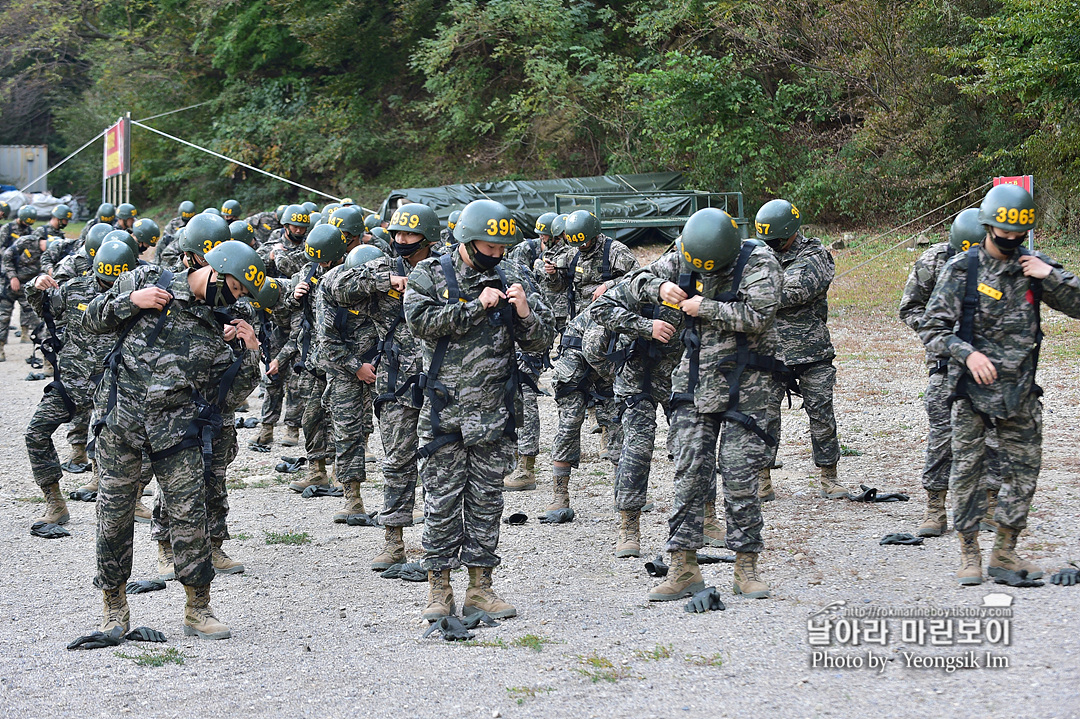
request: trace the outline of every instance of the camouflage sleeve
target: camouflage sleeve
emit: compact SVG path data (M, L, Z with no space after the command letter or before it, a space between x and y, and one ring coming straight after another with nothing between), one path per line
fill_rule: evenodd
M781 292L782 274L779 263L767 248L756 248L750 256L738 293L742 300L722 302L707 298L702 299L698 317L729 331L756 334L765 330L774 322Z
M465 335L471 326L484 319L487 313L478 298L465 302L447 303L438 294L435 287L434 269L437 261L429 259L423 261L409 274L404 299L404 310L406 322L413 335L422 340L433 341L445 336L456 338Z
M386 293L391 289L389 265L382 259L375 259L362 266L341 270L324 286L324 290L335 303L342 306L354 305L377 293Z
M33 282L28 282L24 288L24 293L26 300L35 313L41 316L43 312L43 305L47 298L51 300L49 290L43 291L38 289ZM50 306L53 311L54 318L57 318L56 306L50 302Z
M513 314L516 341L524 352L545 352L553 339L554 314L541 297L538 286L536 285L526 267L522 263L512 262L507 270L509 284L521 284L526 293L530 314L522 319L515 310Z
M639 303L653 303L660 302L659 291L661 286L666 282L674 282L679 274L679 257L674 253L666 253L649 265L634 273L626 279L628 293Z
M1047 305L1073 318L1080 318L1080 282L1074 274L1066 270L1059 264L1044 257L1043 259L1049 261L1053 267L1051 273L1042 281L1044 290L1043 299Z
M103 334L115 331L126 321L140 312L140 308L131 301L130 296L132 292L144 286L146 281L146 269L138 268L119 276L110 289L94 298L90 303L84 317L84 324L87 330L95 334Z
M917 331L929 351L940 356L948 355L966 365L967 357L976 350L972 345L962 340L955 332L962 315L962 307L966 284L966 255L960 254L951 259L944 267L926 307L922 322Z
M273 259L273 250L276 243L267 242L257 249L257 253L263 261L267 276L276 276L280 274Z
M621 242L613 241L610 254L612 279L603 283L610 289L615 286L622 277L632 271L640 267L640 264L631 250Z
M631 294L627 285L638 274L647 271L644 267L629 274L614 287L606 292L590 305L589 311L594 321L606 329L622 335L652 338L653 321L642 316L639 312L640 304Z
M17 242L3 251L2 260L0 260L0 268L5 278L9 281L17 275L17 271L14 259L18 244Z
M899 308L900 319L913 330L918 331L919 325L923 318L927 303L934 288L936 277L932 268L935 264L936 248L930 248L923 253L914 264L904 289Z
M822 245L816 244L811 251L800 257L784 270L780 308L797 307L805 304L827 292L835 274L835 263L830 253Z
M241 368L234 380L225 397L223 411L233 411L243 403L259 383L261 378L260 359L260 352L244 349L242 353L242 361ZM223 375L237 358L226 354L227 359L215 363L211 370L211 386L219 386Z
M288 337L275 357L280 368L291 368L299 354L299 340L301 331L302 317L302 312L293 312L288 317Z

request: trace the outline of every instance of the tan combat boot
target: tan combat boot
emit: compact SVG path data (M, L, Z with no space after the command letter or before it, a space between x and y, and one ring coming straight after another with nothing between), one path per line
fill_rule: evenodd
M947 517L946 504L947 490L928 491L928 497L925 518L916 531L916 537L939 537L947 530Z
M546 511L553 511L570 507L569 486L570 477L553 476L553 502L546 507Z
M344 507L333 515L333 523L346 523L349 515L356 514L366 513L360 489L362 483L353 481L343 483L343 492L346 500Z
M141 483L138 486L137 498L134 513L134 521L140 523L150 523L152 519L152 510L144 504L142 498L145 485Z
M229 627L217 619L210 605L210 585L196 586L184 585L187 598L184 616L184 633L188 636L198 636L205 639L227 639L232 636Z
M491 617L496 619L507 618L516 616L516 608L503 600L492 590L492 577L493 569L489 567L468 567L469 582L463 607L463 615L468 616L479 611L485 612Z
M286 425L284 429L284 436L281 441L281 445L287 447L299 446L299 428Z
M94 493L98 492L99 488L99 484L96 471L94 475L90 482L78 488L76 491L94 492Z
M212 563L216 574L233 574L242 573L246 570L243 564L229 557L224 551L222 545L224 540L216 539L211 539L211 545L212 549L211 554Z
M1002 576L1009 571L1015 572L1026 571L1028 579L1037 579L1043 576L1044 572L1040 567L1019 557L1015 552L1016 543L1021 530L1012 528L999 524L988 567L988 574L992 577Z
M640 510L629 510L620 512L619 535L615 549L616 558L640 557Z
M56 524L65 524L70 520L70 516L58 482L42 487L46 505L44 514L36 520Z
M671 553L668 573L665 581L653 588L647 595L648 601L670 601L690 596L704 589L705 585L698 565L696 550L676 550Z
M835 465L819 468L819 479L821 487L820 496L826 498L831 499L844 498L850 493L847 488L838 483L837 478L837 469Z
M618 463L617 462L621 453L621 447L615 447L611 446L611 430L606 426L601 428L600 444L601 450L599 456L600 460L606 460Z
M759 471L759 482L758 497L761 502L769 502L775 500L775 492L773 486L771 475L771 469L767 467Z
M98 630L104 633L108 633L116 627L122 627L124 635L130 630L130 612L125 593L125 587L103 590L103 621Z
M254 442L261 445L268 446L273 443L274 433L274 425L269 423L260 423L260 431Z
M995 489L987 488L986 492L987 496L987 510L980 522L980 529L983 531L996 532L1000 526L994 518L996 509L999 490Z
M406 562L406 557L403 536L403 526L386 526L385 531L385 544L381 552L372 560L371 569L378 571L384 570L395 564Z
M90 461L86 452L86 444L71 444L71 453L67 463L74 465L82 465L89 464Z
M503 491L524 491L535 490L537 487L535 473L535 463L536 457L529 455L519 455L516 470L504 479Z
M715 547L726 547L726 525L717 519L714 504L706 503L704 509L703 539L706 546Z
M6 361L5 349L4 348L4 343L0 343L0 362L2 362ZM6 336L6 332L5 330L5 334Z
M961 566L955 576L961 586L982 584L981 551L979 545L977 531L960 535L961 547Z
M737 595L743 595L749 598L768 598L770 594L770 588L759 576L757 570L758 553L737 552L734 573L733 592Z
M175 579L175 565L173 552L170 540L158 540L158 547L157 569L159 579L163 581L170 581Z
M309 473L304 479L294 481L289 484L289 488L298 493L302 493L308 486L328 486L331 484L327 472L325 459L319 459L310 463Z
M445 569L439 572L428 571L429 591L429 603L422 613L422 618L433 623L446 616L451 616L455 614L454 598L452 588L450 584L450 569Z
M20 344L32 344L33 342L31 335L31 329L25 326L21 326L21 331Z

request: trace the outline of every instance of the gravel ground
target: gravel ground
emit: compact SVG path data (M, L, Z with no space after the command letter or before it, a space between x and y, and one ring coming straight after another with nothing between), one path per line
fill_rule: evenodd
M719 588L728 610L700 615L685 614L681 602L650 604L644 597L653 583L640 560L615 560L610 466L597 461L598 435L585 436L586 461L571 481L575 522L550 528L535 521L550 497L548 448L554 420L554 402L543 397L544 446L539 462L540 490L506 495L506 512L526 511L532 519L523 527L504 527L496 589L519 609L519 617L477 632L476 642L465 645L421 638L427 585L382 579L367 568L381 541L382 530L331 524L339 499L299 499L271 469L278 456L242 451L233 469L230 553L246 564L247 573L216 578L212 603L234 634L230 641L208 642L182 636L182 588L131 597L133 624L161 628L176 651L184 663L146 666L139 647L68 653L64 644L96 627L101 597L93 588L94 514L90 504L70 503L72 537L52 542L29 536L28 523L41 511L21 437L44 383L24 381L29 345L10 344L0 375L6 407L0 418L0 688L2 716L341 716L364 712L370 715L501 717L562 716L834 716L991 715L1077 716L1079 678L1076 637L1080 588L1007 589L993 585L960 589L952 577L959 554L954 533L917 547L880 547L877 539L890 532L914 530L922 515L921 468L925 422L920 397L924 382L920 349L911 333L888 317L839 317L832 320L838 356L837 410L847 455L840 466L843 481L910 493L911 502L869 505L819 499L809 478L812 468L804 413L786 409L776 501L767 505L763 573L774 589L771 600L749 600L731 595L731 565L704 566L705 580ZM814 668L807 630L808 617L834 600L879 609L975 607L998 588L1015 597L1011 646L975 645L1006 659L1008 669L919 669L907 667L906 654L947 657L967 650L902 640L897 618L886 646L829 647L832 656L884 659L880 668ZM1075 532L1078 398L1075 359L1048 361L1040 375L1047 392L1044 470L1022 551L1048 569L1080 556ZM643 550L652 556L662 548L672 493L672 464L658 451L651 493L657 507L643 519ZM146 525L136 525L135 579L153 576L155 554ZM267 532L307 533L311 542L299 546L267 543ZM377 474L364 492L369 509L382 506ZM417 559L421 527L406 529L406 544ZM467 580L463 570L452 577L460 602ZM67 475L62 488L73 489L86 475ZM242 446L255 430L241 431Z

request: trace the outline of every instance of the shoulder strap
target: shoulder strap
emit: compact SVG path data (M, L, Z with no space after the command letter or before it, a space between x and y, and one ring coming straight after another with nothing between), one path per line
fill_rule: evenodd
M612 279L610 255L610 252L612 244L612 238L605 236L602 251L601 280L605 282Z
M719 295L715 299L719 301L729 302L735 300L739 289L744 271L750 257L755 247L753 243L744 242L741 247L735 265L732 280L732 284L730 290Z
M447 285L447 302L450 303L456 302L462 298L459 285L452 261L452 256L448 253L439 256L439 262L442 268Z
M1033 371L1037 370L1041 350L1041 346L1044 336L1041 327L1041 305L1043 294L1043 283L1041 279L1029 278L1029 288L1032 294L1032 301L1034 309L1036 321L1036 336L1035 343L1032 354L1033 356ZM1019 247L1019 255L1034 255L1034 253L1023 247Z
M966 251L967 273L965 291L963 301L961 318L957 334L961 339L970 344L974 342L974 322L975 314L979 304L978 295L978 273L979 267L978 246L975 246Z

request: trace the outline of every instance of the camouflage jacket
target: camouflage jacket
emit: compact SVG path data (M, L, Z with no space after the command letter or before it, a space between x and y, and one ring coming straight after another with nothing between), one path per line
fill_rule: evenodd
M89 231L95 224L98 224L98 220L94 217L91 217L86 223L80 232L79 239L84 242Z
M953 255L948 242L943 242L931 246L917 259L910 273L904 289L899 308L899 316L904 323L917 333L924 317L926 307L934 289L942 268ZM937 357L927 350L926 359L928 366L936 365Z
M630 274L594 302L588 311L595 322L618 336L615 350L628 352L624 365L617 375L614 387L617 397L630 397L649 390L646 384L651 382L653 386L666 388L662 394L670 393L670 378L682 355L683 345L680 338L685 316L681 310L667 305L640 301L630 292L629 285L635 275L648 270L643 267ZM664 320L675 327L675 336L666 344L652 337L653 319Z
M263 260L268 276L292 277L308 265L310 258L306 255L304 242L296 244L287 236L285 228L280 228L271 233L266 243L258 248L258 253Z
M52 274L58 283L62 283L67 280L85 275L92 270L92 261L88 255L84 245L76 251L59 261L53 268Z
M166 265L164 257L166 252L179 238L180 232L187 224L182 217L178 216L171 219L167 225L161 231L161 235L159 240L155 247L155 260L160 264Z
M573 250L563 241L549 240L548 248L530 265L535 279L540 288L545 301L552 310L557 320L565 322L569 314L569 301L559 270L553 277L546 274L544 262L545 257L554 264L564 269L568 267ZM562 289L555 289L561 285Z
M167 289L173 296L156 341L148 343L161 319L160 311L141 311L130 299L132 291L155 285L163 271L157 265L144 265L120 276L111 289L95 298L84 315L84 324L90 332L102 334L122 332L127 323L132 323L122 343L117 378L117 404L107 418L108 428L122 435L131 446L149 445L151 451L162 451L178 444L196 414L195 392L209 402L215 402L223 376L236 358L233 348L224 340L222 323L209 306L195 298L188 284L186 271L175 275ZM258 353L243 351L242 366L225 399L223 415L235 408L257 385L259 378ZM108 387L114 380L107 371L101 387Z
M461 294L460 301L450 303L447 283L438 257L425 259L409 274L404 300L405 319L411 331L423 344L424 364L429 370L438 339L448 337L449 346L435 379L446 387L448 404L440 413L441 430L446 433L461 432L465 446L494 441L503 435L509 419L504 388L517 367L515 342L525 352L544 352L551 340L554 319L550 310L543 302L527 268L510 260L499 264L509 284L520 283L525 290L531 313L521 320L510 305L508 312L487 311L477 299L485 283L499 282L496 271L482 272L467 267L458 250L450 255ZM417 434L432 438L431 405L429 400L422 411ZM510 314L513 336L502 320Z
M43 252L42 245L46 245L48 241L33 233L19 238L12 246L4 250L0 264L4 277L9 281L16 276L23 283L41 273L41 256Z
M311 279L309 292L299 300L295 299L294 293L296 288L307 275L311 263L305 263L286 283L286 291L273 315L274 321L286 329L287 340L279 351L276 358L282 371L293 371L294 366L302 360L309 371L324 373L319 356L319 346L317 340L318 322L316 300L320 286L320 282L326 271L317 264ZM307 349L307 358L303 357L305 345Z
M104 291L95 276L87 275L64 282L60 287L43 291L28 283L26 289L26 296L29 303L40 316L44 316L44 304L47 302L57 329L62 335L63 345L58 354L61 370L61 377L65 388L89 397L95 388L92 379L104 372L104 360L116 342L113 334L93 334L83 325L83 317L91 301Z
M835 352L827 325L828 313L827 294L835 273L835 265L832 255L817 238L807 238L800 232L788 251L775 253L784 273L780 305L776 315L776 324L781 351L788 365L800 365L835 358Z
M249 217L245 220L254 230L257 241L261 244L265 244L269 239L273 232L282 228L274 212L261 212Z
M697 294L704 295L696 323L700 340L699 363L699 380L693 392L695 409L700 413L720 413L729 408L729 384L724 372L733 368L734 362L721 363L722 359L734 355L736 348L736 333L745 333L749 350L765 357L778 355L778 340L775 321L781 295L782 269L769 247L756 247L750 256L734 301L722 302L710 299L731 289L734 265L717 274L693 274ZM682 269L680 255L669 251L627 281L628 292L641 303L660 303L659 291L662 284L667 281L678 283ZM672 392L685 394L689 387L690 354L685 352L672 377ZM749 367L741 377L742 386L768 381L769 374Z
M609 289L614 286L621 277L639 266L637 259L625 244L601 234L587 252L575 246L568 246L568 263L560 262L554 263L561 267L566 263L566 270L552 275L544 274L544 279L550 291L567 294L567 302L575 315L586 310L592 301L592 294L600 284L605 284ZM604 280L602 274L604 254L604 246L610 241L608 253L610 279ZM573 294L572 304L567 292L567 288L572 288ZM562 252L557 252L552 256L561 257Z
M0 251L5 251L9 248L20 238L31 234L34 229L32 225L26 225L17 219L0 226Z
M403 259L388 257L374 259L361 266L342 270L327 278L322 290L341 307L361 308L367 312L373 321L383 348L377 369L375 390L379 396L397 391L408 378L421 372L423 355L421 343L412 334L404 319L403 294L393 289L390 283L390 275L407 276L409 266ZM411 393L406 392L395 400L403 405L418 408L420 404L414 404ZM394 381L391 386L391 373Z
M54 274L56 266L65 258L77 252L83 246L83 242L77 238L69 238L57 239L49 243L46 248L41 257L41 270L43 273Z
M993 418L1012 418L1021 409L1035 386L1035 363L1034 350L1039 327L1037 311L1032 299L1032 280L1024 275L1016 257L1002 261L993 259L980 244L977 251L979 261L977 293L978 306L974 314L972 344L959 337L967 281L968 253L958 254L948 261L939 276L918 331L931 353L951 358L949 369L949 386L954 386L962 376L967 376L966 393L976 410ZM1072 317L1080 317L1080 280L1052 259L1038 253L1039 257L1053 266L1050 275L1042 281L1042 299L1045 304ZM980 385L970 378L966 363L968 356L975 351L985 354L996 366L997 378L991 385Z
M340 264L326 272L316 290L316 340L318 344L318 357L322 368L327 372L355 377L363 364L373 362L379 339L370 302L357 304L340 304L327 292L327 284L346 269Z

